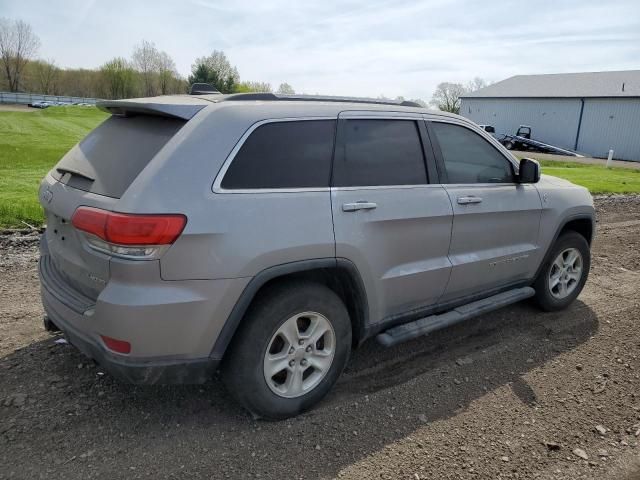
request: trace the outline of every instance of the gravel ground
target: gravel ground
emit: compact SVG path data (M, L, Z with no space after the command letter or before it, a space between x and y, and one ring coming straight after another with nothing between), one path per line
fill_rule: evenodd
M597 199L599 219L590 280L576 303L564 313L541 313L526 302L388 350L370 341L353 354L349 367L332 393L316 410L297 418L277 423L254 421L230 399L217 379L204 386L139 387L119 384L68 345L54 343L57 338L42 331L36 267L38 237L34 234L0 234L0 478L329 478L482 479L486 478L595 479L640 479L640 295L640 197L606 197Z

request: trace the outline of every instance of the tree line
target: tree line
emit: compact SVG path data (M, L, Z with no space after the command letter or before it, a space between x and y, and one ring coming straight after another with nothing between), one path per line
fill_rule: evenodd
M95 69L59 67L54 60L36 58L41 42L30 25L23 21L0 18L0 90L56 95L115 99L186 93L191 83L209 83L223 93L248 92L269 92L274 91L268 82L241 81L237 68L232 65L222 51L215 50L208 56L197 58L193 63L190 76L186 79L178 73L175 62L167 52L158 49L153 42L143 40L134 47L131 57L114 57ZM288 83L282 83L275 91L285 94L296 93Z
M131 58L115 57L94 69L80 69L60 68L54 61L36 58L40 45L40 39L25 21L0 18L0 90L56 95L114 99L186 93L192 83L209 83L222 93L269 92L274 91L270 84L265 82L241 80L239 73L222 51L214 50L210 55L196 58L191 68L191 73L186 79L179 74L174 61L168 53L157 48L153 42L143 40L134 47ZM428 104L443 111L459 113L461 96L489 85L485 80L477 77L467 84L444 82L438 85ZM281 94L294 94L295 90L287 83L282 83L275 91ZM427 102L419 99L411 100L425 106ZM401 102L404 97L396 97ZM381 94L380 99L387 99Z

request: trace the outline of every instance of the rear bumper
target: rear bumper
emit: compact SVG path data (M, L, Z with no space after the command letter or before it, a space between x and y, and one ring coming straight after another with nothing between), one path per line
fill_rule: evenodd
M57 268L48 251L47 240L42 238L39 270L42 301L47 316L67 337L71 344L103 366L105 370L122 381L139 384L203 383L210 379L222 359L211 354L212 348L238 297L249 279L164 281L160 278L159 261L127 262L112 259L110 263L111 278L96 299L87 297L71 286ZM121 354L108 349L102 339L102 335L124 340L131 344L131 354Z
M72 326L66 319L78 314L72 311L53 296L42 283L41 293L44 309L49 318L65 335L68 341L85 355L99 363L109 374L126 383L141 384L195 384L204 383L210 379L219 365L219 359L208 358L191 360L164 358L158 357L145 359L137 358L129 358L123 355L118 355L109 351L95 339Z

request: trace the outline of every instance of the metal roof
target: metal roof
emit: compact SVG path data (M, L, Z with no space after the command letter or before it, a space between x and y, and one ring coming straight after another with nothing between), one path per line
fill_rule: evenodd
M640 97L640 70L595 72L555 74L529 75L520 75L509 78L463 96L463 98L575 98L598 97Z

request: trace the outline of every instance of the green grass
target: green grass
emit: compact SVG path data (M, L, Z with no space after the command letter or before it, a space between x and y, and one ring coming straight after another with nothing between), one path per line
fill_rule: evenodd
M106 113L87 107L51 107L44 110L27 112L13 111L0 111L0 228L15 227L24 227L23 222L39 226L43 221L42 209L39 205L37 195L40 180L65 153L91 130L107 117ZM617 168L607 169L603 166L545 160L541 160L544 173L560 177L588 188L593 194L612 193L640 193L640 170Z
M617 194L640 193L640 169L622 168L613 168L607 169L605 166L581 164L573 162L556 161L552 160L541 160L542 173L566 179L578 185L581 185L589 189L592 194L609 194L613 193Z
M108 115L92 107L51 107L47 109L27 112L13 111L0 111L0 228L13 227L25 227L24 222L38 226L43 223L43 213L38 201L37 194L40 181L51 168L67 151Z

